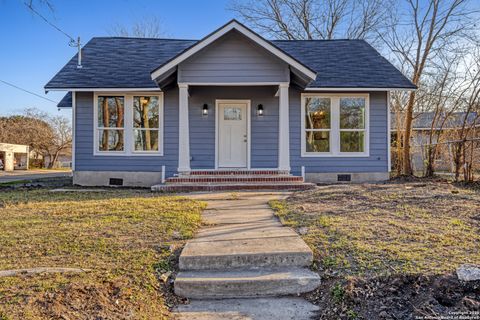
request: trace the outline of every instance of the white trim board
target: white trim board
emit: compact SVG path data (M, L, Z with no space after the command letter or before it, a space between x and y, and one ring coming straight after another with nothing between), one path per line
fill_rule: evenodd
M219 150L218 146L219 142L219 136L218 138L219 130L218 131L219 124L219 104L228 103L243 103L247 104L247 168L245 169L250 170L251 168L251 100L231 99L216 99L215 102L215 170L224 169L230 170L234 168L219 168Z
M166 72L170 70L188 58L214 42L232 30L236 30L260 46L288 64L292 66L312 80L316 79L317 73L310 69L270 43L241 24L234 20L233 20L215 32L211 34L188 49L167 63L153 71L151 74L152 81L156 79Z
M391 129L391 115L390 108L391 110L390 99L390 91L388 91L386 95L387 103L387 156L388 172L391 172L391 168L392 164L391 159L391 134L392 130Z
M158 93L146 92L119 93L113 94L110 92L102 92L94 92L93 111L93 140L93 156L100 156L164 156L164 130L165 126L164 119L164 99L162 91ZM158 131L159 137L159 151L134 151L133 134L133 96L146 96L157 96L159 99L159 127ZM98 131L102 128L98 128L98 96L109 96L124 97L124 124L123 128L124 136L124 151L99 151ZM115 127L110 129L115 130Z
M290 83L286 82L222 82L217 82L219 83L213 82L209 83L205 82L179 82L178 85L197 86L250 86L279 86L283 84L287 85Z
M304 91L325 92L358 92L379 91L415 91L418 89L406 88L341 88L337 87L325 88L319 88L309 87L304 89Z
M76 129L76 93L72 91L72 108L71 106L72 112L72 151L71 149L72 155L72 160L71 164L73 173L75 171L75 167L76 161L75 162L76 154L76 134L77 130Z
M300 106L301 110L301 157L307 158L312 157L343 157L347 158L364 157L370 157L370 97L369 93L302 93ZM352 97L365 98L365 115L364 142L365 148L364 152L340 152L340 122L339 99L343 97ZM318 130L321 131L329 131L330 133L329 138L330 152L306 152L305 107L305 97L313 97L336 98L331 100L330 121L330 129ZM353 129L349 131L357 131ZM347 129L341 129L345 131Z
M152 92L161 92L160 88L48 88L50 89L45 89L46 92L53 91L62 91L83 92L90 92L94 91L109 92L146 92L144 91Z

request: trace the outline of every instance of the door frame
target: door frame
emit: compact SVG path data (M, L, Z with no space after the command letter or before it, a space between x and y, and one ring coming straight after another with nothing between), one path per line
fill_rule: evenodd
M219 110L219 105L227 103L242 103L246 104L247 108L247 119L246 117L247 125L247 148L246 152L247 160L247 169L251 169L251 100L243 99L216 99L215 104L215 169L219 169L219 115L220 117Z

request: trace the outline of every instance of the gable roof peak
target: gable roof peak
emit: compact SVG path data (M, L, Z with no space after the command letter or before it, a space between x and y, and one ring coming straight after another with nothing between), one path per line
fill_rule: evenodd
M293 67L305 76L312 81L316 79L317 72L292 56L276 45L272 42L264 38L236 20L234 18L202 39L198 41L164 63L151 72L152 81L169 71L180 63L216 41L234 29L261 47Z

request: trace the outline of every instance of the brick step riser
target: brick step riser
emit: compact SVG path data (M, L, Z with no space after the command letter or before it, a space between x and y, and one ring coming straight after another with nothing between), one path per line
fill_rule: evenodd
M258 182L303 182L303 177L295 177L290 177L221 177L208 177L172 178L168 178L166 181L167 184L180 183L235 183Z
M180 172L179 176L206 176L211 175L215 176L222 175L230 175L228 176L237 175L289 175L289 173L288 172L271 170L237 170L239 171L233 170L219 170L215 171L211 170L213 171L193 171L189 173L184 174Z
M285 185L286 184L272 184L264 185L256 183L255 184L233 185L228 184L222 185L183 185L179 184L167 185L154 186L150 189L153 191L162 192L186 192L209 191L233 191L254 190L258 191L260 190L265 191L274 190L293 191L304 190L308 190L316 187L312 184L306 184L302 183Z

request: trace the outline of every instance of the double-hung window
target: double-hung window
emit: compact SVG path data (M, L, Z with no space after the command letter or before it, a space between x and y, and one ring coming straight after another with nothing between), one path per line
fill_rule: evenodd
M302 94L302 157L317 156L368 156L369 152L368 138L369 140L368 123L369 99L368 94Z
M95 94L94 111L96 115L95 138L94 154L99 155L162 155L163 151L163 102L162 95L156 94L125 94L121 95Z

